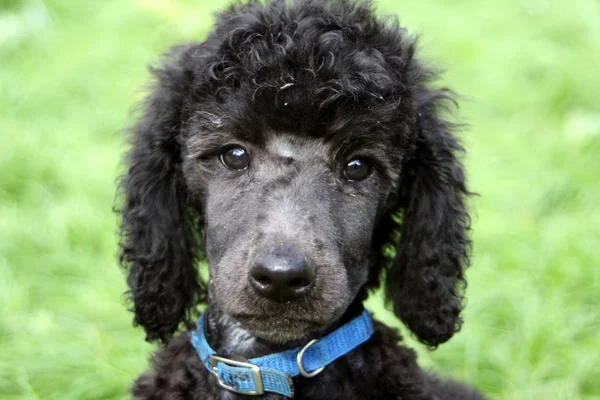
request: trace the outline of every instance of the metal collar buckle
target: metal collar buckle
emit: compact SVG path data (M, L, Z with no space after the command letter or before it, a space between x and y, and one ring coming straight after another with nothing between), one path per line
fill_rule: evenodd
M300 350L297 355L296 360L299 371L302 376L307 378L311 378L317 375L324 370L324 367L319 368L311 372L307 372L303 367L302 359L306 350L318 341L317 339L313 339Z
M264 394L262 378L260 372L260 366L246 362L236 361L214 355L210 355L209 357L213 375L217 378L218 384L225 389L235 393L250 395L260 395ZM218 373L218 362L231 366L251 369L255 390L245 391L240 391L222 381Z

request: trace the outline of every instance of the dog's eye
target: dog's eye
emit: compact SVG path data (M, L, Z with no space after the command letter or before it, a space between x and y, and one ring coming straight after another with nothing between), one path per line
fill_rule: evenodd
M246 150L240 147L233 147L228 149L220 155L220 159L223 165L230 169L235 170L243 170L247 169L250 163L250 156Z
M354 159L347 163L344 169L344 174L345 178L351 181L358 181L366 179L369 175L371 171L371 167L366 161L359 159Z

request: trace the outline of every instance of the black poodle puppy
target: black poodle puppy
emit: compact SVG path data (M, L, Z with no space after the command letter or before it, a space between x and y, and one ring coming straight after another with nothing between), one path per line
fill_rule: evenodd
M255 395L270 399L482 399L480 395L459 384L430 377L418 367L414 351L397 345L401 338L393 329L372 320L361 304L384 278L386 298L396 314L422 343L434 348L460 330L465 268L469 257L469 217L465 208L466 189L463 168L456 155L463 150L452 132L453 125L438 114L451 99L451 92L429 87L438 75L415 58L415 40L393 21L377 19L368 2L349 0L259 0L236 4L221 14L206 41L172 48L161 67L152 70L156 80L142 117L133 129L132 147L128 155L129 170L122 182L121 264L127 269L135 324L144 327L148 340L163 343L154 357L153 372L141 376L132 388L135 399L240 399ZM196 328L197 305L206 303L206 310ZM207 263L209 274L199 273L196 266Z

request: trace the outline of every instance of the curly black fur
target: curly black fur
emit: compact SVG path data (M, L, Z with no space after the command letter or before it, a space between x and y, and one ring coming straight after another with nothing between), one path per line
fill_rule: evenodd
M186 335L170 340L181 324L189 325L196 316L196 305L208 302L213 344L224 352L239 352L248 357L295 345L308 337L318 337L356 312L369 289L378 287L384 270L386 296L396 314L421 341L433 348L451 338L460 328L463 293L470 246L465 198L468 194L463 168L457 156L463 150L452 131L454 126L439 115L452 96L450 91L430 88L438 74L415 59L416 41L394 22L376 18L369 3L349 0L299 0L289 4L283 0L239 2L220 14L213 32L204 42L175 47L165 57L162 66L152 70L156 80L134 133L127 161L130 167L122 182L121 264L127 269L135 324L144 327L149 341L158 340L169 344L155 356L155 373L140 377L133 391L138 399L228 399L239 398L218 388L186 341ZM257 252L253 244L265 239L270 201L291 194L299 199L297 205L307 216L295 224L304 228L305 248L317 263L326 261L332 267L323 273L324 289L315 289L314 298L299 301L287 311L321 321L321 327L256 337L243 330L247 344L229 343L239 325L231 309L278 314L277 307L251 295L243 282L246 272L232 280L232 273ZM395 346L399 338L388 328L378 324L377 334L364 346L336 362L314 380L296 379L297 398L424 399L480 399L460 385L438 381L421 373L411 350ZM330 152L328 157L305 165L286 156L264 186L257 174L233 175L214 162L227 143L246 143L258 153L270 144L276 131L292 135L288 142L307 158L314 149ZM358 154L371 161L375 176L358 185L341 182L336 172L345 161ZM197 274L197 262L206 256L212 277L209 286ZM329 298L331 287L341 279L347 281L348 291L339 287L338 298ZM327 211L320 214L310 204L321 204ZM223 187L215 192L214 181Z
M376 323L376 331L371 340L347 356L336 361L325 369L322 373L311 379L294 378L295 394L294 399L319 400L345 399L420 400L485 400L478 393L454 382L437 378L425 373L418 367L415 352L405 347L400 347L395 344L401 339L394 330L380 323ZM188 337L184 335L174 339L167 348L156 354L153 361L155 369L161 373L148 373L139 377L133 389L134 400L195 399L249 399L257 397L233 395L217 386L215 379L199 362L197 354L189 342ZM270 394L259 398L267 400L285 400L282 396Z
M133 129L132 149L128 156L129 171L122 181L122 191L126 201L122 208L121 243L122 251L120 257L121 264L129 270L128 282L134 307L135 323L144 327L149 341L157 339L164 341L176 330L180 322L189 317L193 306L205 300L205 285L197 278L196 263L200 256L197 234L200 222L193 219L186 206L186 190L181 169L181 152L177 137L181 128L181 111L185 94L191 83L190 66L178 65L180 55L185 48L173 48L172 57L178 61L170 64L168 68L152 69L157 79L152 95L145 102L145 115Z
M466 284L462 270L467 266L471 243L467 236L470 220L465 208L464 197L468 192L465 185L465 178L462 166L455 155L463 149L451 133L452 125L436 116L441 102L452 99L448 91L440 90L431 92L424 89L415 93L419 110L417 135L414 151L405 165L403 180L400 188L399 203L403 212L401 239L397 245L396 256L388 272L386 287L388 298L392 302L394 311L422 342L434 347L450 339L461 328L462 290Z

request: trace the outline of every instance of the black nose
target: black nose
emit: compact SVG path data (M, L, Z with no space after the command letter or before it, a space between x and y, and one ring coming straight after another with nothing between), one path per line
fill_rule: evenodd
M313 271L300 251L292 247L286 246L280 246L276 248L262 253L257 259L250 272L250 281L253 288L257 294L277 302L284 302L293 300L301 297L307 294L314 280L314 276Z

